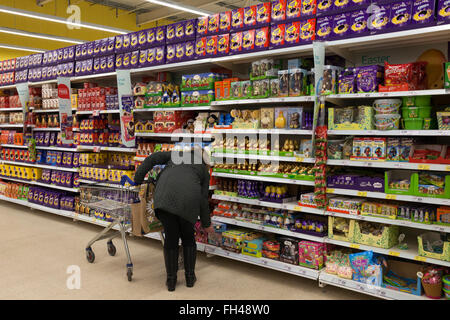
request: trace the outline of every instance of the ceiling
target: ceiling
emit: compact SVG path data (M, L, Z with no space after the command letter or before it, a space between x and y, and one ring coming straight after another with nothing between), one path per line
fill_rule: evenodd
M85 0L88 2L99 4L128 11L131 13L135 13L137 17L137 25L140 25L151 22L157 22L158 20L165 19L175 22L197 17L193 14L166 7L150 3L144 0ZM175 2L215 13L256 4L269 1L270 0L189 0L175 0L172 2Z

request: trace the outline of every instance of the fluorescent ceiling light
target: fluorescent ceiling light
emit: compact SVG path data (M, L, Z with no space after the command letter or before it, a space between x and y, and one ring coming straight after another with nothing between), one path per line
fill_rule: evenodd
M0 48L4 48L7 49L23 51L39 53L44 53L45 51L45 50L33 48L28 47L18 46L13 45L5 44L0 43Z
M47 21L57 23L68 25L76 27L80 27L102 31L120 34L125 34L131 31L120 29L94 24L81 22L79 23L70 22L63 18L55 16L38 13L9 7L4 6L0 6L0 12L29 18Z
M67 42L67 43L80 44L84 43L85 41L56 36L38 33L36 33L25 31L14 29L0 27L0 33L3 33L27 37L42 39L54 41Z
M187 12L202 16L207 16L211 14L212 13L194 7L178 3L168 1L152 0L146 0L146 1L151 3L160 5Z

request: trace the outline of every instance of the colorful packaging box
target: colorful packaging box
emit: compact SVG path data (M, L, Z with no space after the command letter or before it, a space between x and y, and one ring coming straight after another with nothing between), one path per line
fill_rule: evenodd
M292 22L288 23L285 24L285 45L288 46L298 45L300 41L301 22L297 21L296 22Z
M242 32L242 51L244 52L253 51L255 42L255 31L254 29L252 30L247 30Z
M238 9L233 9L231 13L231 26L230 30L231 32L235 32L243 29L244 27L244 8L236 8Z
M266 3L261 3L257 5L256 12L256 18L257 26L263 27L269 25L271 20L271 3L269 2L264 2Z
M392 4L390 16L390 26L396 29L403 28L409 26L411 23L412 1L401 1Z
M440 24L449 23L450 21L450 0L438 0L437 5L436 18L437 16L437 23Z
M411 23L413 25L421 25L423 26L427 25L431 25L435 23L434 19L435 5L435 1L431 0L416 0L412 2ZM450 1L448 1L448 6L450 6ZM437 13L437 17L439 18L439 13Z
M219 30L220 18L220 14L213 14L208 17L208 22L207 35L214 35L218 34L220 29Z
M277 48L285 45L285 24L280 24L278 25L272 25L270 33L271 33L270 38L270 49Z
M316 15L317 7L316 0L301 0L301 15L302 19L305 18L313 17Z
M298 254L299 265L318 270L322 269L324 264L324 260L325 244L309 241L300 241L298 245L299 249L299 256Z
M270 44L270 40L269 27L261 27L263 28L256 29L255 32L255 41L254 50L260 51L261 50L265 50L269 48Z
M368 34L369 31L367 23L369 15L364 8L359 10L357 10L350 13L350 36L362 36L366 34Z
M257 7L256 5L252 5L254 6L245 7L243 13L244 18L243 21L243 28L246 29L252 29L256 27L257 25L257 19L256 21L257 13Z
M272 1L271 16L271 23L274 24L282 22L284 22L286 18L286 0L274 0L276 1Z
M337 39L346 38L351 32L350 25L351 27L351 17L350 19L351 13L348 12L344 13L338 14L333 17L333 25L331 38L333 39Z
M230 35L228 34L221 34L223 35L218 35L218 38L217 43L218 41L217 50L217 55L219 56L223 56L228 55L230 48Z
M242 32L238 32L230 34L230 53L233 54L237 54L241 52L242 50Z
M231 28L231 11L227 11L225 12L221 12L219 15L219 32L222 33L229 32Z
M205 47L206 53L206 57L213 57L217 54L217 50L218 38L215 34L215 36L208 36L206 40L206 49Z
M368 27L371 34L381 33L386 31L390 25L390 17L391 5L389 4L384 4L379 6L379 10L377 10L373 12L369 12L373 17L373 19L369 19L368 22Z
M304 44L310 43L315 40L316 29L316 18L312 19L301 21L301 26L300 41L303 45Z
M206 46L207 38L205 37L200 37L202 38L197 38L195 42L195 59L198 59L205 58L206 54Z
M322 40L322 41L326 40L330 38L332 34L333 22L333 17L331 16L323 16L318 18L317 17L317 21L316 28L317 28L316 37L317 40Z

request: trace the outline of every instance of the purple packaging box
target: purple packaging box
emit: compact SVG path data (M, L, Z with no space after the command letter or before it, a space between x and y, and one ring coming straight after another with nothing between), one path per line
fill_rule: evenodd
M272 25L271 27L270 34L270 48L277 48L283 46L284 46L285 32L285 24L280 24L276 25Z
M155 65L159 65L167 63L166 62L166 47L164 46L158 46L160 47L156 47L155 54Z
M390 19L391 5L389 4L382 4L379 6L379 10L377 10L370 12L369 10L368 14L373 18L368 20L368 26L370 34L374 34L386 32L390 25Z
M376 92L379 84L383 82L384 68L383 66L375 65L370 66L356 67L356 86L357 92Z
M115 70L115 55L111 55L106 57L107 59L107 65L106 72L114 72Z
M422 26L435 24L434 14L435 8L435 0L416 0L412 2L411 23L413 25L420 25ZM448 0L448 6L450 9L450 0ZM450 16L450 11L448 12L449 16ZM439 15L439 13L436 14Z
M221 12L219 15L219 32L223 32L226 33L230 31L231 25L231 11L227 11L225 12ZM270 20L270 15L269 18Z
M333 16L332 32L330 38L333 39L341 39L345 38L351 33L350 30L350 15L352 15L348 12L343 13L337 14Z
M352 11L350 15L350 36L361 36L367 34L368 34L369 30L367 24L368 18L369 20L369 14L365 12L367 11L364 9L359 9L361 10Z
M63 57L62 62L66 62L70 60L69 57L69 49L71 48L67 47L63 49Z
M298 45L300 41L301 24L298 20L293 22L289 22L285 24L285 32L284 41L285 46L291 46Z
M144 65L144 66L148 67L156 64L156 47L151 48L147 49L146 61Z
M254 51L259 51L268 49L270 45L270 27L268 26L264 26L266 27L262 27L255 30L255 44Z
M184 32L184 36L183 40L187 41L190 40L195 40L196 36L196 25L197 21L196 19L193 19L185 21Z
M220 15L218 12L217 14L213 14L208 16L208 22L206 35L210 36L211 35L216 35L220 32L225 32L227 31L222 31L219 29L220 19Z
M333 13L335 10L334 1L332 0L318 0L317 5L317 14L315 14L319 17L328 14Z
M135 32L130 34L130 48L131 50L135 50L139 48L138 36L138 32Z
M123 61L122 66L123 64L123 69L129 69L131 64L131 52L126 52L123 57Z
M147 55L148 49L143 50L142 48L139 53L139 60L138 58L139 67L147 67Z
M88 43L83 43L81 46L81 58L86 58L87 56Z
M58 66L57 64L57 77L59 77L63 75L63 64L59 64Z
M183 43L176 43L175 46L175 60L176 62L180 62L185 60L185 44Z
M46 67L45 72L46 73L45 76L46 79L51 79L52 77L52 68L53 67L50 66ZM44 68L42 71L42 72L44 76ZM81 71L81 68L80 69Z
M139 63L139 50L138 50L131 52L130 68L134 69L138 67Z
M146 30L146 45L148 48L156 46L156 28L151 28Z
M58 54L57 50L54 50L51 52L52 56L51 61L51 65L54 65L58 63ZM37 66L38 65L36 56L33 56L33 66Z
M195 48L194 46L195 52L195 59L201 59L206 57L206 44L207 38L205 37L199 37L201 38L197 38L195 42Z
M115 52L118 53L122 53L123 51L123 35L119 35L115 37Z
M101 58L100 56L100 63L99 61L100 69L99 73L103 73L107 72L107 58L106 56L102 56Z
M161 46L166 44L166 26L161 26L156 28L155 37L156 40L154 44L156 46Z
M98 39L100 40L95 40L94 43L93 50L93 54L96 58L97 57L101 54L101 48L103 39Z
M81 58L82 52L82 44L78 45L76 45L75 48L75 59L78 60ZM48 58L49 60L49 57ZM48 62L49 64L49 61Z
M115 49L116 37L111 37L109 38L108 39L108 44L106 52L109 54L111 54L115 53Z
M67 76L73 76L74 74L74 62L72 61L73 62L68 62L67 65Z
M242 51L245 52L253 51L254 50L255 38L255 30L253 29L251 30L247 30L242 32Z
M118 69L124 69L123 64L124 54L118 54L116 55L115 64L115 68Z
M101 72L100 63L101 65L100 61L100 57L96 57L95 59L94 57L93 64L93 73L96 74L100 73Z
M398 29L402 28L402 29L410 25L411 21L412 1L402 1L394 3L393 3L391 7L390 22L390 26L394 29Z
M137 32L137 37L138 43L137 47L141 49L145 49L148 48L147 37L147 30L142 30Z
M437 23L439 24L450 23L450 0L438 0L437 11L436 15L437 17Z
M172 24L168 25L167 24L166 33L166 43L168 44L172 44L176 42L176 36L175 38L176 30L175 32L177 23Z
M86 74L88 75L92 74L93 70L93 59L89 59L87 60L86 61Z
M193 60L195 57L195 41L191 40L192 41L188 41L184 42L185 52L185 60Z
M236 8L238 9L233 9L231 15L231 26L230 31L233 32L238 31L243 29L244 25L244 8Z
M106 55L108 51L108 44L109 38L105 38L100 40L100 53L98 54L102 55Z
M177 43L184 41L185 33L185 26L186 22L184 21L176 23L175 28L175 37L174 42Z
M370 5L371 1L372 0L350 0L352 4L352 7L356 8L360 8L361 7Z
M256 15L257 7L255 6L249 6L244 8L244 15L243 13L244 18L243 20L244 24L243 28L248 30L249 29L253 29L257 26Z
M349 9L354 7L352 0L334 0L333 5L333 10L336 12L340 12L345 11Z
M271 24L275 24L280 23L285 21L286 17L286 0L275 0L270 3L272 4L271 11Z
M286 3L286 21L299 20L301 17L301 0L287 0Z
M316 40L327 40L331 35L331 33L333 25L333 17L331 16L323 16L317 18L316 27Z
M131 43L131 39L130 34L127 34L123 35L123 41L122 48L122 52L128 52L130 49Z
M176 45L174 44L168 44L166 47L166 64L173 63L176 61Z
M87 57L93 57L94 53L94 48L95 42L89 42L87 45Z
M345 94L356 93L356 73L354 68L348 68L343 71L339 76L338 85L338 93L341 94Z

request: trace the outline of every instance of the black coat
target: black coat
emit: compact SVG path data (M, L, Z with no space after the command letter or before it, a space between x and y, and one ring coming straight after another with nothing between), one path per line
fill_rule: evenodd
M138 185L143 183L146 175L155 165L168 165L159 176L154 194L154 207L156 211L159 209L179 216L192 223L195 224L199 217L204 228L211 226L210 212L208 199L209 195L209 182L210 178L208 169L202 160L201 154L194 152L157 152L149 156L144 161L138 168L135 174L134 181ZM172 162L172 154L174 157Z

